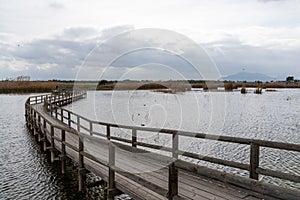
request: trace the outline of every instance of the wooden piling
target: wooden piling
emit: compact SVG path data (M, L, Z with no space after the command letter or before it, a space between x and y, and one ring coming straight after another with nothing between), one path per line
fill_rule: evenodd
M65 138L65 130L62 129L61 132L61 157L60 155L61 162L61 166L62 174L66 173L65 172L66 162L66 153Z
M132 129L132 147L137 147L137 130L136 129Z
M115 147L110 141L109 146L109 167L108 184L108 189L107 193L108 197L109 200L114 199L115 193L116 193L115 184L115 171L112 169L115 165Z
M51 156L51 162L53 163L55 159L55 155L54 142L54 128L55 127L51 126L51 141L50 139L51 143L51 149L50 147Z
M257 167L258 169L259 163L259 145L255 144L256 143L251 143L250 146L250 172L249 174L250 178L257 180L258 180L259 176L257 172L256 171Z
M178 152L179 137L177 133L178 132L176 132L172 134L172 156L174 160L170 165L169 163L169 172L168 189L168 199L172 199L176 196L178 195L178 170L175 165L174 163L178 158Z

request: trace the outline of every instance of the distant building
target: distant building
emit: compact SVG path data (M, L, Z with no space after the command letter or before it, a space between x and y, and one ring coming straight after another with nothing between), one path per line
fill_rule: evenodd
M294 82L294 77L293 76L289 76L286 78L286 82Z

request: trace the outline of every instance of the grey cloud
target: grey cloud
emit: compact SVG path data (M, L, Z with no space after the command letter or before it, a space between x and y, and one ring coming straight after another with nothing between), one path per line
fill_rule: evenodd
M53 2L49 4L49 7L55 9L63 9L66 7L62 4L57 2Z
M33 77L46 79L54 77L62 79L74 79L76 74L77 68L82 65L86 56L90 53L100 40L105 40L109 32L117 34L117 32L128 29L128 25L123 27L113 27L112 30L106 29L104 35L102 32L98 32L95 28L87 27L78 27L65 29L62 34L46 39L37 39L19 44L11 44L0 41L1 59L5 63L5 70L2 63L1 77L11 76L14 73L29 74ZM16 63L12 61L18 61L18 63L24 63L24 71L13 72L8 66ZM51 66L48 69L47 66ZM40 69L44 67L44 69Z
M294 63L300 63L299 53L300 51L300 47L288 50L276 49L270 49L263 47L258 47L246 45L237 40L230 41L219 43L204 44L205 48L206 48L208 53L217 65L222 74L227 75L233 74L239 72L244 68L249 72L262 73L270 76L282 78L292 73L295 77L300 77L300 69Z
M61 65L67 66L68 67L72 67L79 64L87 53L92 49L93 44L87 43L83 43L66 40L45 39L43 40L35 40L31 42L25 44L18 48L16 48L11 52L13 56L17 59L23 59L28 61L33 64L54 63Z
M121 26L117 26L105 29L101 31L101 38L104 39L108 39L117 35L134 29L135 28L131 25L123 25Z
M265 3L272 2L276 2L283 1L287 1L285 0L259 0L257 1Z
M156 63L168 66L182 75L186 78L190 78L201 79L202 77L211 78L220 77L218 72L216 72L213 63L208 58L205 52L199 46L189 39L175 32L157 29L142 29L120 35L100 45L87 59L84 66L93 67L96 71L100 66L103 69L111 66L119 68L121 70L125 70L121 68L132 68L135 66L144 65L150 63ZM87 74L87 70L91 71L88 73L94 73L91 68L87 68L79 74ZM169 51L172 53L165 53Z
M73 28L68 28L64 29L63 33L60 35L56 36L57 38L72 39L81 39L81 40L87 37L97 36L100 33L97 30L97 29L90 27L71 27Z
M111 29L107 29L103 32L98 32L93 28L82 28L82 27L66 29L61 35L46 39L37 39L20 45L0 42L1 60L2 61L1 74L2 78L17 72L16 76L22 74L27 74L40 79L50 79L54 78L65 79L74 79L80 66L97 67L103 67L103 63L107 63L114 55L118 55L121 50L131 49L137 46L147 46L149 41L139 40L133 40L130 42L123 40L118 40L111 42L109 46L99 43L105 47L93 56L87 57L92 50L97 46L97 42L102 41L121 31L125 31L131 28L128 26L122 27L115 27ZM265 47L256 47L243 44L237 37L227 35L225 39L204 44L201 44L206 50L208 54L217 65L223 75L233 74L239 72L244 68L249 72L257 72L266 74L275 77L292 74L296 77L300 77L300 68L295 64L300 63L299 51L300 53L300 47L287 50L279 49L269 49ZM114 68L122 70L149 63L157 63L171 67L181 73L184 77L197 79L201 78L189 63L179 57L163 51L151 49L143 49L145 50L134 51L125 56L122 56L111 64ZM23 61L29 65L22 71L14 72L9 69L8 63L14 63L14 61ZM172 46L181 41L175 41L174 44L165 44ZM192 52L183 52L184 56Z

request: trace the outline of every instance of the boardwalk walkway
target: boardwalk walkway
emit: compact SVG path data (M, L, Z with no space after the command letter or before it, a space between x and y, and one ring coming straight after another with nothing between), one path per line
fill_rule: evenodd
M65 170L65 158L68 157L75 161L79 166L79 190L83 190L85 173L90 171L101 177L108 185L107 190L109 199L113 198L114 195L121 191L137 199L225 199L229 200L246 199L251 200L263 198L270 199L298 199L300 195L298 191L290 190L262 183L248 178L238 177L224 173L219 173L214 170L179 161L173 157L160 156L156 154L147 152L145 150L136 148L137 144L143 145L136 141L136 130L133 128L133 133L132 146L126 145L126 139L120 139L121 141L113 141L114 137L110 136L110 128L112 125L107 125L106 134L93 132L93 122L89 122L89 130L85 125L81 125L82 121L86 119L82 117L72 117L73 113L61 108L60 106L71 102L75 99L74 96L63 96L56 99L51 97L41 97L40 100L34 99L35 103L29 104L30 99L26 111L28 126L33 129L33 133L38 135L38 140L44 143L44 150L51 150L51 161L60 160L62 164L62 174ZM289 177L299 182L299 177L295 176ZM197 173L202 170L206 173ZM77 125L75 129L72 124ZM299 146L295 146L298 151ZM60 153L55 153L57 149ZM282 196L277 196L279 192ZM219 175L224 178L218 178Z
M124 172L128 171L133 173L138 177L146 180L153 184L158 186L167 192L168 184L168 169L166 168L167 164L148 157L141 153L139 156L139 153L124 151L119 150L116 154L115 166ZM179 171L179 193L181 197L192 199L225 199L229 200L242 199L255 199L247 194L238 191L234 189L228 188L220 184L216 184L212 182L192 175L183 171ZM127 193L136 198L141 199L167 199L167 198L156 193L131 180L131 179L121 174L116 176L116 188ZM98 138L94 140L91 138L85 138L83 135L84 145L91 154L96 156L98 160L102 160L108 163L108 143L106 140ZM86 168L98 175L107 181L108 179L108 168L96 163L89 159L84 159L84 164ZM41 103L33 106L40 114L54 125L63 129L68 130L68 126L61 123L61 121L54 119L47 113ZM78 135L72 134L68 134L66 139L70 145L78 147ZM78 156L77 152L67 147L66 152L69 157L78 162ZM60 139L61 133L57 128L54 135ZM54 143L57 149L61 150L61 145L58 141ZM145 171L147 173L138 173ZM47 138L50 142L50 137ZM49 126L48 131L50 131Z

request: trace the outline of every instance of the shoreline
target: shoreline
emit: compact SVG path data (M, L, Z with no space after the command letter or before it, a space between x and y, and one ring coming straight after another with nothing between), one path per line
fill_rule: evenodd
M98 83L94 81L83 81L79 82L69 81L0 81L0 94L17 94L40 93L44 93L51 92L56 89L65 90L73 90L74 83L77 89L86 90L149 90L160 91L169 90L177 92L181 92L190 91L194 89L202 89L205 91L210 91L212 92L218 90L219 87L224 89L220 91L233 91L243 87L248 88L258 88L265 89L269 91L274 91L274 89L282 89L287 88L296 89L300 89L300 82L268 82L264 83L258 82L239 82L205 81L137 81L122 81L118 82L114 81L109 81L103 84L101 81Z

